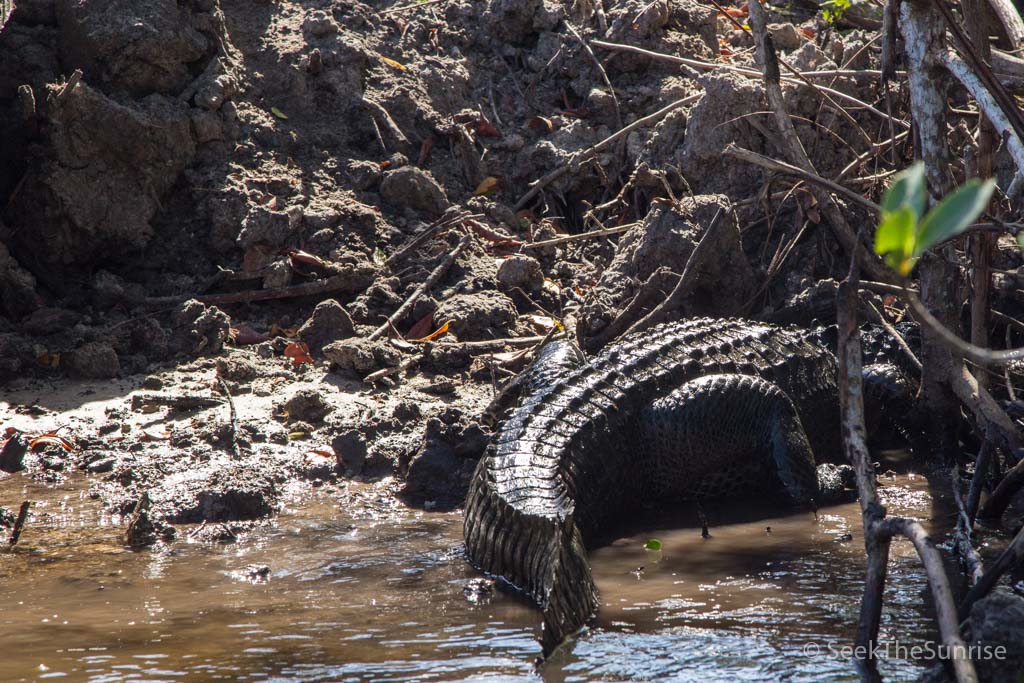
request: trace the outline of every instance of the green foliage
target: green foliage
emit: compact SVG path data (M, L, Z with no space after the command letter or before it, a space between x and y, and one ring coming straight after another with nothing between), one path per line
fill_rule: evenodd
M822 11L822 15L825 21L830 25L835 26L842 18L847 10L851 8L852 4L851 0L828 0L821 3Z
M661 540L654 538L648 540L645 544L645 549L650 550L658 551L662 549L662 545Z
M886 192L882 202L882 213L875 239L875 252L884 257L888 264L903 275L909 275L919 257L930 248L962 233L986 207L995 187L994 180L971 179L925 214L927 195L923 162L917 162L899 174L894 183Z

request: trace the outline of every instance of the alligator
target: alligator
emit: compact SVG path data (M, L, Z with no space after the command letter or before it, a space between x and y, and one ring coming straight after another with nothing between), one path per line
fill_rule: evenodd
M603 526L644 502L720 500L738 492L764 491L793 504L816 507L850 483L836 465L815 465L820 460L841 460L839 415L836 382L835 328L810 330L745 320L703 318L663 324L626 337L602 350L590 363L571 342L551 342L542 348L533 366L516 383L520 401L504 421L475 470L465 504L464 535L467 558L474 567L533 599L543 610L541 642L544 658L597 614L598 594L585 553ZM883 352L865 358L866 396L895 401L910 395L899 366L887 361L896 353L894 343Z

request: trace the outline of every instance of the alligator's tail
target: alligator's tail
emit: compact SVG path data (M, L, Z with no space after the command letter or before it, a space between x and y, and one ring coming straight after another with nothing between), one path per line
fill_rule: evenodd
M499 496L486 482L485 456L475 474L468 494L464 520L467 559L477 569L503 580L532 598L543 610L543 630L541 639L544 657L549 656L559 644L586 624L596 613L598 605L597 592L586 557L582 536L573 519L572 510L557 516L531 514L515 509Z

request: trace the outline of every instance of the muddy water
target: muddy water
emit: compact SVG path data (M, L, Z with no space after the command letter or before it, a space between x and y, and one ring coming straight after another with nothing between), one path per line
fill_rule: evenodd
M0 504L14 506L26 497L40 502L16 551L0 551L0 680L264 680L287 681L522 680L854 680L849 663L828 653L828 643L847 644L856 618L862 569L859 513L854 505L756 521L744 506L709 510L712 538L702 539L691 511L649 520L591 555L603 602L600 624L536 673L532 663L539 650L534 638L537 612L502 592L472 603L464 590L475 575L460 559L460 513L413 512L382 506L339 508L336 496L303 496L266 528L239 543L213 546L180 540L163 549L141 552L126 551L119 542L122 521L101 514L79 484L56 489L31 486L17 475L0 483ZM883 635L912 634L917 641L930 636L923 575L915 567L908 544L896 543ZM934 531L948 526L946 505L933 502L925 478L900 476L885 489L891 511L926 518ZM913 662L889 660L883 670L898 681L921 672ZM660 558L641 547L652 536L664 543Z

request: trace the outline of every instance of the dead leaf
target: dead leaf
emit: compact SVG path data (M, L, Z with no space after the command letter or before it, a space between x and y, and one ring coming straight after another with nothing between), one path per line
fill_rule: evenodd
M309 349L307 344L303 342L291 342L284 348L284 355L292 359L293 367L297 367L304 363L312 364L314 362L310 354Z
M301 431L293 431L288 433L289 440L295 440L304 439L308 437L308 433Z
M60 365L61 355L60 353L53 353L45 352L37 357L37 360L40 365L53 369L57 369Z
M287 252L290 259L296 263L301 263L306 265L323 267L326 266L326 262L321 258L317 256L301 250L292 249Z
M167 430L162 430L158 431L154 429L149 429L147 430L143 429L141 434L140 441L148 442L155 441L165 441L171 439L171 433Z
M286 338L293 339L298 337L299 326L281 327L275 323L272 324L270 332L271 336L282 336Z
M326 458L332 459L332 460L336 458L335 454L331 451L318 449L311 449L307 451L307 453L315 455Z
M556 297L560 296L561 292L561 287L551 279L545 278L542 284L542 290L547 293Z
M548 133L553 132L553 122L548 118L541 116L536 116L528 121L527 126L532 130Z
M810 40L814 40L816 36L816 32L814 29L806 27L802 27L797 29L799 33Z
M381 60L386 64L391 67L401 71L406 71L407 67L399 62L384 56L380 56Z
M34 437L29 440L29 446L32 451L36 450L38 446L52 445L56 445L66 451L72 451L76 448L73 442L63 437L58 436L55 432L51 432Z
M522 316L530 325L540 332L546 333L554 329L558 324L556 320L548 316L536 314L529 314Z
M450 324L455 321L449 320L444 323L441 327L425 337L417 339L413 339L412 341L418 343L432 341L448 332Z
M379 266L384 264L387 259L385 252L378 246L376 246L372 254L372 260L374 264Z
M482 180L473 192L473 196L477 196L488 195L496 189L499 181L497 177L493 176L488 176Z
M477 121L477 132L480 136L498 138L503 137L499 130L494 127L482 114Z
M260 343L271 338L271 334L256 331L251 327L243 323L229 328L229 337L235 345L240 346L250 345Z
M409 330L405 337L415 339L426 337L433 328L434 322L434 315L432 311L419 319Z

